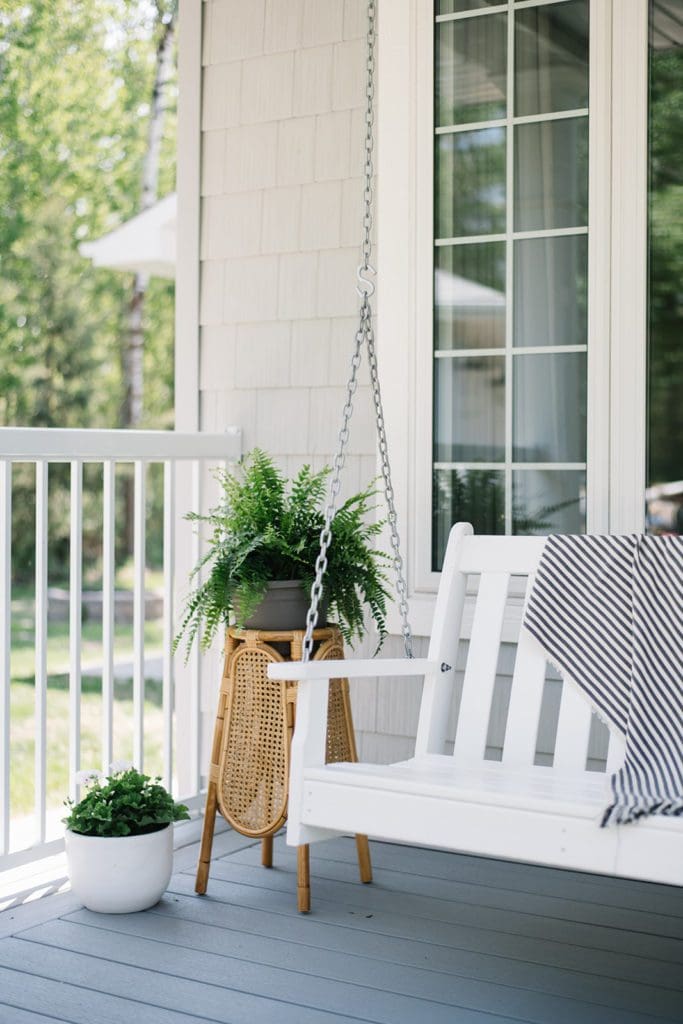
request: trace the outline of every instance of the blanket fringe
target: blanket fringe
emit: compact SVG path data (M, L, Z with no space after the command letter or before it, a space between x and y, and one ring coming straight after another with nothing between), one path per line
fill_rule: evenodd
M600 823L601 827L607 827L611 825L623 825L634 822L643 817L655 814L665 816L677 817L683 815L683 798L669 801L644 800L624 802L616 802L607 808Z

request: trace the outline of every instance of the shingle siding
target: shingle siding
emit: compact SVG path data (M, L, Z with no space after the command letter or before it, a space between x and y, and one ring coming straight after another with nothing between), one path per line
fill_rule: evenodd
M242 426L245 451L257 445L272 452L289 475L307 461L317 468L332 461L356 328L355 273L359 258L364 148L364 43L366 7L360 0L206 0L203 44L200 401L202 430L220 431L232 423ZM361 756L387 761L410 755L420 698L419 682L369 680L353 685L353 705ZM372 406L366 364L361 366L349 452L344 475L344 494L367 484L376 474ZM496 702L488 740L490 757L500 755L512 669L512 647L508 648L499 667ZM539 741L539 758L550 757L560 682L549 680ZM598 763L604 755L604 736L595 728L589 755ZM385 653L401 655L401 640L390 637ZM426 653L426 640L417 638L416 653ZM207 713L213 713L213 690L204 703ZM451 737L455 728L456 696L451 723Z

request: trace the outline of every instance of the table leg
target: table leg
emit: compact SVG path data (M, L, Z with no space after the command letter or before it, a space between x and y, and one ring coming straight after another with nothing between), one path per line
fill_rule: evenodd
M297 847L297 901L298 911L302 913L309 913L311 904L310 881L309 847L308 844Z
M262 837L261 852L261 865L267 868L272 868L273 862L273 835Z
M362 834L355 834L359 870L359 874L361 882L366 883L370 883L373 879L368 837Z

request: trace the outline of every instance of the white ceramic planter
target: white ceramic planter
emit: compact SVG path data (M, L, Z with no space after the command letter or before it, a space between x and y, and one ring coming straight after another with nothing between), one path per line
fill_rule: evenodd
M102 913L129 913L144 910L157 903L166 889L171 878L173 859L173 828L170 824L162 830L138 836L116 837L86 836L66 830L65 841L68 868L72 891L88 909Z

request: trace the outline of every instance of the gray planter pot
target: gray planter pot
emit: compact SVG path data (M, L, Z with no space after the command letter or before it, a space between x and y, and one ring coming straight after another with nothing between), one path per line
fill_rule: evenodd
M244 624L245 628L267 630L288 630L305 628L307 613L310 601L310 594L303 588L301 580L275 581L270 583L264 599ZM318 627L326 626L327 622L327 601L323 598L319 606Z

